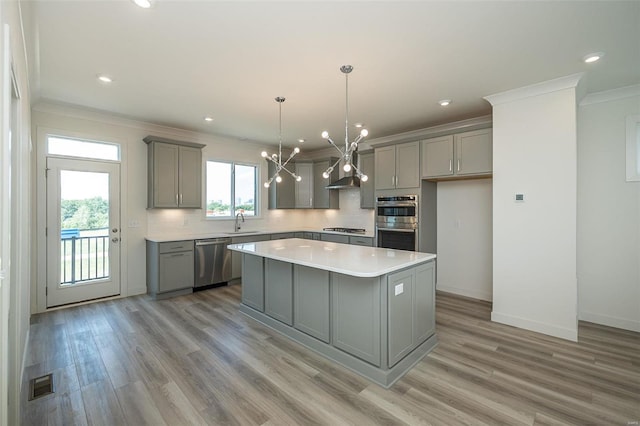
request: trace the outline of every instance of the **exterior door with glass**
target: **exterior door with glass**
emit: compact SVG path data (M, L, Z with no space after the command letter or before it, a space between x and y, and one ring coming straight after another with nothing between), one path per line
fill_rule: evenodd
M120 167L119 163L85 160L78 160L48 157L47 164L47 308L120 294L120 242L121 238L120 215Z

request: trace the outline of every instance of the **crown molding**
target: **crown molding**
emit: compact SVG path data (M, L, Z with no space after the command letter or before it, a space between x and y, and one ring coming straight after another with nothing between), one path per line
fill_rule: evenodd
M614 101L635 96L640 96L640 83L635 85L627 86L610 90L588 94L579 104L581 106L589 105L598 103Z
M577 88L585 73L578 73L523 87L483 97L494 106L527 98L541 95L572 88Z
M475 130L492 127L492 115L486 115L484 116L458 121L402 133L368 140L361 143L363 150L376 147L398 143L414 141L467 131Z

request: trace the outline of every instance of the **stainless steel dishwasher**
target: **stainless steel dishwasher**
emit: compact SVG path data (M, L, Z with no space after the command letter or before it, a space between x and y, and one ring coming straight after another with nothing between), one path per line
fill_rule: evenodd
M194 291L196 290L223 285L231 278L232 271L231 267L231 252L227 249L227 245L231 244L231 238L211 238L213 239L195 240L195 274Z

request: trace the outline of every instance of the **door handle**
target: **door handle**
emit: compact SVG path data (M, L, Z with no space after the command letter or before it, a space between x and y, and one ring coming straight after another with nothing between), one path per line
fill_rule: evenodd
M118 228L113 228L112 231L113 233L117 233L118 232Z
M119 238L115 237L110 240L114 243L117 243L119 240Z

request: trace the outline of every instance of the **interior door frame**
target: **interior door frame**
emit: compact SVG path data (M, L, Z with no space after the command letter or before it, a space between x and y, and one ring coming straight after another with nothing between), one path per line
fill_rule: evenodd
M65 307L47 308L46 296L47 276L46 260L47 256L46 247L46 226L47 222L46 207L47 196L46 191L47 137L54 136L92 141L98 141L116 144L120 145L120 185L121 189L120 202L121 241L120 254L121 261L120 270L120 280L121 290L120 295L113 298L126 297L129 293L129 284L125 278L128 274L127 251L127 218L126 213L128 209L127 192L128 166L127 145L121 142L121 135L114 135L107 131L96 134L91 122L79 131L35 124L38 120L37 113L51 111L58 114L62 113L56 108L46 106L36 108L36 118L32 113L32 119L34 120L36 147L36 166L33 172L35 195L35 247L33 251L37 260L35 267L31 298L31 313L37 313L64 308ZM84 117L81 112L67 112L73 118L80 119ZM44 124L50 120L39 118ZM78 303L93 303L90 301Z

